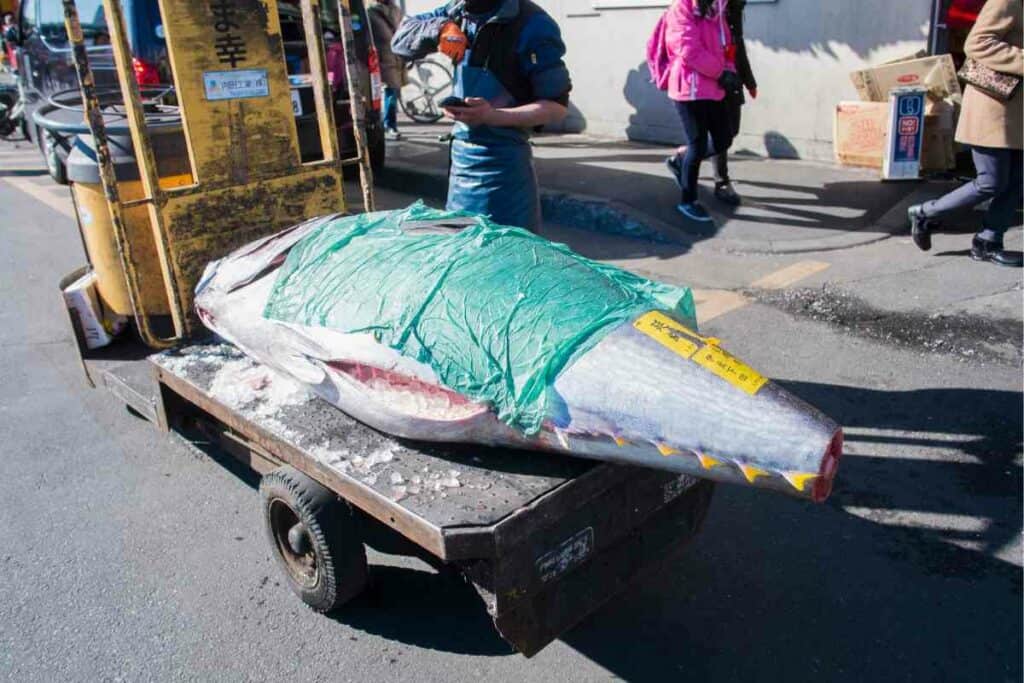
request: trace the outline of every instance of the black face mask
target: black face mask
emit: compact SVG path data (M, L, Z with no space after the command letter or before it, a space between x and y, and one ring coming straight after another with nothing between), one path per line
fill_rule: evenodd
M489 14L496 10L501 0L465 0L465 11L470 14L477 15Z

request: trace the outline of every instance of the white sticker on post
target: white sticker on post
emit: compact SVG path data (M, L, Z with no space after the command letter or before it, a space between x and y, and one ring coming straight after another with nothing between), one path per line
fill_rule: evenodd
M210 71L203 73L203 80L206 99L211 101L256 98L269 97L269 84L266 69L248 69L244 70Z

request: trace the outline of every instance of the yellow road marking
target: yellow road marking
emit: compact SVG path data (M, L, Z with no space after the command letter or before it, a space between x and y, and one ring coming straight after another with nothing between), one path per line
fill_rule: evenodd
M700 325L718 317L742 308L750 304L751 300L737 292L717 289L692 289L697 311L697 320ZM750 287L762 289L784 289L805 278L829 268L829 263L814 261L801 261L770 273L753 282Z
M813 261L801 261L768 274L752 283L751 287L762 289L784 289L807 277L822 271L830 267L829 263Z
M703 324L715 318L745 306L750 303L749 299L736 292L725 290L713 290L693 289L693 294L697 310L697 317L698 323Z
M73 219L75 218L75 214L69 191L61 195L52 194L53 185L38 185L27 178L19 177L6 177L0 179L5 181L12 186L62 214ZM47 177L46 182L50 182Z

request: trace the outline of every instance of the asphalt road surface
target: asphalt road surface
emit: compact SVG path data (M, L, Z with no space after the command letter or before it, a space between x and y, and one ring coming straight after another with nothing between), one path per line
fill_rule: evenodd
M994 351L979 343L951 352L871 333L870 315L851 326L775 299L739 298L723 273L741 270L766 276L795 264L733 258L728 264L690 261L705 290L704 305L716 315L703 329L725 339L732 351L846 424L848 446L833 497L823 506L738 487L719 486L702 534L677 561L648 582L630 588L531 660L517 655L497 636L472 588L455 575L439 574L416 560L370 553L373 589L334 618L306 609L283 584L262 532L255 478L159 433L103 392L84 384L56 289L58 278L84 262L65 190L49 183L31 149L0 144L0 577L0 675L11 681L179 680L502 681L688 680L693 681L1013 681L1021 679L1021 372L1014 345ZM380 202L395 207L409 198L385 194Z

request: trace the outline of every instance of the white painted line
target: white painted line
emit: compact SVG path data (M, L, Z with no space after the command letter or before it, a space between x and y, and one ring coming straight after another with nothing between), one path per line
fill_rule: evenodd
M27 194L52 209L70 218L75 219L75 214L69 191L65 194L59 195L53 194L53 185L42 186L27 178L19 177L6 177L1 179L15 188Z
M768 274L752 283L750 287L762 289L784 289L799 281L824 270L830 267L829 263L813 261L801 261Z
M855 506L844 506L844 510L852 515L877 523L888 526L896 526L975 533L985 532L990 525L990 520L985 517L951 513L940 513L929 511L895 509L891 508L875 508Z
M743 307L750 303L748 299L740 294L729 290L708 290L692 289L696 307L698 324L702 324L727 313Z

